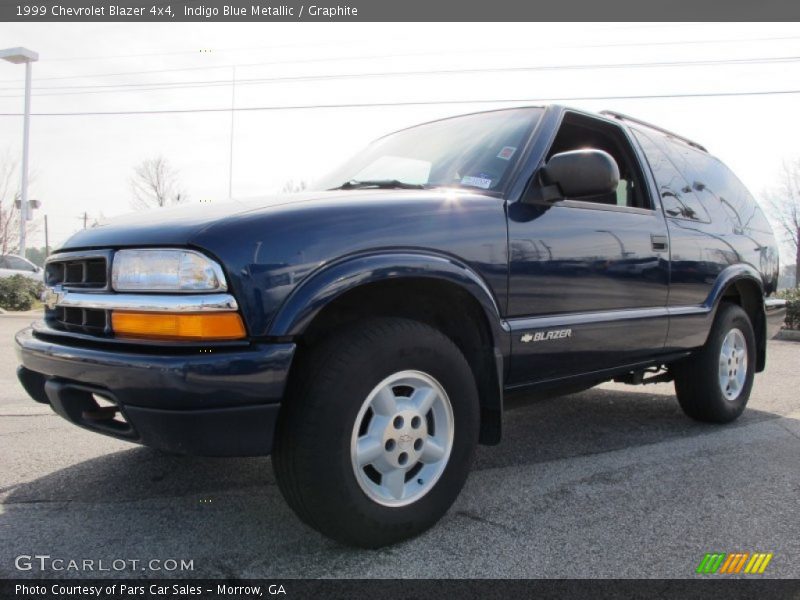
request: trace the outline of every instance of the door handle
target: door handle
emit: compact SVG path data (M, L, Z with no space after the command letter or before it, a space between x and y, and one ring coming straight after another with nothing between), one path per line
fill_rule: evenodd
M668 250L668 239L666 235L659 235L651 234L651 244L653 250L659 252L663 252Z

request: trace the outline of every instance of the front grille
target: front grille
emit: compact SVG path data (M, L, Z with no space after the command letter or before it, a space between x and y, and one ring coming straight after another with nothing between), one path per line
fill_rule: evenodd
M47 286L56 290L71 290L77 292L107 292L109 288L109 273L111 262L111 250L89 250L54 254L49 258L45 267L45 282ZM60 330L96 336L110 336L110 319L107 311L102 309L82 308L56 306L45 310L45 319L49 326Z
M109 311L101 309L96 309L65 307L56 307L45 311L45 318L50 326L61 330L99 336L104 336L110 334Z
M49 259L45 269L45 281L48 286L61 285L64 289L86 290L108 290L108 275L110 260L110 253L106 251L97 252L56 254Z

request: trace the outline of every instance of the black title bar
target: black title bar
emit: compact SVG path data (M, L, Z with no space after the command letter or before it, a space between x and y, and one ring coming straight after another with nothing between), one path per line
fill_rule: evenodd
M800 3L789 0L725 0L673 0L669 1L627 0L391 0L323 0L308 2L304 0L208 0L32 0L28 1L0 0L0 21L35 22L201 22L205 21L226 22L310 21L416 22L591 21L786 21L800 20Z
M674 598L682 600L697 598L722 598L736 600L758 597L781 599L799 597L800 581L767 579L699 577L687 580L642 579L594 580L423 580L336 580L256 579L252 580L166 579L157 580L111 579L0 579L0 597L4 599L73 600L95 599L110 600L147 600L157 598L195 598L199 600L223 600L264 598L278 600L312 599L383 600L439 600L446 598L493 600L523 599L590 598L594 600L642 598Z

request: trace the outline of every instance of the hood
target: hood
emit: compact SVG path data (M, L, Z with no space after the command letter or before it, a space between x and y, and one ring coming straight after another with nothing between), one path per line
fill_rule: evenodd
M60 247L58 251L96 248L112 248L130 246L175 246L186 245L207 228L234 216L253 211L267 210L277 207L341 195L335 192L305 192L288 195L280 195L210 203L203 202L189 203L169 208L145 210L110 219L101 225L80 231L72 236Z
M416 202L439 202L454 195L463 198L483 196L475 190L390 190L362 189L307 192L211 203L197 202L170 208L146 210L111 219L107 223L78 232L70 238L60 247L58 251L100 248L175 246L187 246L212 228L216 230L233 221L275 215L289 211L296 215L303 211L367 204L376 207L379 203L398 204L412 204Z

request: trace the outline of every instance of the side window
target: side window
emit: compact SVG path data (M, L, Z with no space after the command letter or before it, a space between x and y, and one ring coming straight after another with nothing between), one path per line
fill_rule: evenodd
M638 129L632 128L635 136L639 142L653 172L665 213L668 217L704 222L710 222L708 214L693 192L692 187L686 180L670 159L665 151L660 148L656 140L655 135L651 136Z
M675 142L669 141L666 149L674 159L683 162L687 173L691 173L693 181L692 185L697 195L710 212L722 215L733 231L740 232L746 229L753 229L769 232L771 229L759 206L747 189L728 167L713 156Z
M0 256L0 268L9 268L6 262L6 257L4 256Z
M652 208L637 159L628 139L622 129L617 125L575 113L567 113L548 153L547 159L558 153L589 148L602 150L610 154L616 160L620 173L620 181L616 190L606 195L589 198L580 198L580 200L624 207Z

